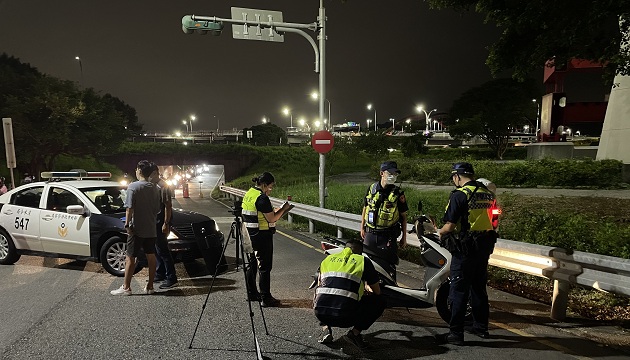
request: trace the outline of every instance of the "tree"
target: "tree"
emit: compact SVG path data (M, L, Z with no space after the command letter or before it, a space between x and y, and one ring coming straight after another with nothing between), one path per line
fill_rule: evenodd
M287 144L287 139L286 132L278 126L272 123L266 123L264 124L256 125L249 128L242 129L245 135L249 129L252 131L252 143L259 145L272 145ZM245 138L243 141L247 141Z
M538 70L552 58L557 65L565 64L571 58L588 60L605 64L610 80L615 73L622 75L630 75L630 51L619 51L624 37L630 36L630 3L626 0L595 1L589 0L560 0L548 1L540 0L516 1L467 0L427 0L432 8L452 8L458 11L467 11L472 9L486 16L486 22L493 22L504 31L499 40L492 45L486 62L494 75L512 68L513 77L521 80L526 78L531 71Z
M391 146L391 137L382 132L371 132L366 135L362 134L361 136L353 138L358 149L364 151L369 154L377 155L382 156L387 154L388 150Z
M90 154L101 154L116 148L122 142L126 140L130 132L141 129L135 109L109 94L101 96L92 89L80 91L74 83L42 74L30 65L22 63L17 59L4 54L0 56L0 116L13 118L14 139L18 168L22 171L36 174L45 169L53 169L55 160L61 154L84 156Z
M496 79L488 82L480 86L467 91L453 103L448 122L449 133L456 139L468 139L477 135L487 142L496 153L497 158L500 159L507 148L509 136L515 127L529 123L528 119L535 118L536 108L532 106L531 99L537 97L535 82L531 80L521 83L512 79Z
M423 133L419 133L410 137L406 137L402 142L401 146L401 150L405 158L406 157L412 157L416 155L426 153L428 150L425 144L427 137L422 134Z

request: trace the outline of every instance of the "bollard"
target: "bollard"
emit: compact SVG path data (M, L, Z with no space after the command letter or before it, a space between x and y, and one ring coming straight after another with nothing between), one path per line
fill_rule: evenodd
M287 220L289 224L293 223L293 217L289 212L287 219ZM290 195L287 196L287 201L291 201L292 200L292 196Z
M553 295L552 300L551 317L552 319L561 321L565 320L568 303L568 297L570 289L570 283L566 281L559 280L555 279L554 282Z
M183 194L183 198L189 198L189 188L188 183L184 183L183 185L182 183Z

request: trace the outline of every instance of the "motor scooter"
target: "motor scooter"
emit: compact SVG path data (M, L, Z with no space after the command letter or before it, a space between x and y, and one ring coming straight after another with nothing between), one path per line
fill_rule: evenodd
M435 306L441 318L446 322L450 322L451 312L448 300L450 286L449 281L451 254L443 247L437 233L434 219L428 215L421 215L414 222L414 226L410 233L416 233L420 242L420 259L425 268L423 286L418 289L406 288L399 286L396 280L396 271L390 254L386 251L364 246L363 255L372 262L380 278L381 291L386 300L386 308L393 308L399 307L408 308L429 308ZM327 255L341 252L345 246L345 240L327 237L320 244ZM418 203L418 211L422 214L422 202ZM316 277L310 288L314 288L317 284Z

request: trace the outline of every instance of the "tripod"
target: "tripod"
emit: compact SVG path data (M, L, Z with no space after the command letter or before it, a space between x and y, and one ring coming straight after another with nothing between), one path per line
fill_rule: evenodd
M229 239L234 238L236 241L236 268L238 271L239 263L239 246L240 248L240 254L243 260L243 271L246 287L247 294L251 293L249 287L251 286L247 280L247 271L251 268L252 264L249 257L245 253L245 247L243 243L242 226L241 215L242 209L240 201L235 201L234 206L230 212L235 216L231 226L230 232L224 244L220 258L223 258L229 242ZM192 345L202 317L207 304L220 268L220 261L216 267L208 293L205 300L189 345L189 349L192 349ZM250 299L247 300L252 332L256 354L258 360L264 360L256 334L254 320L254 315ZM261 301L258 301L266 334L269 335Z

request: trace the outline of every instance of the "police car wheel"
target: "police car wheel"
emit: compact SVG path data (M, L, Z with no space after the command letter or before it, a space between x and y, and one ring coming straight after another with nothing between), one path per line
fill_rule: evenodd
M451 307L449 299L450 285L447 281L438 288L435 301L435 305L439 315L447 323L449 323L451 319ZM473 321L472 316L472 309L469 301L467 305L466 313L465 318L465 325L471 325Z
M101 248L100 255L101 264L106 271L112 275L121 277L124 276L125 271L126 251L127 247L126 240L118 236L113 236L106 241Z
M9 265L13 264L19 260L22 255L18 254L12 239L5 231L0 229L0 264Z

